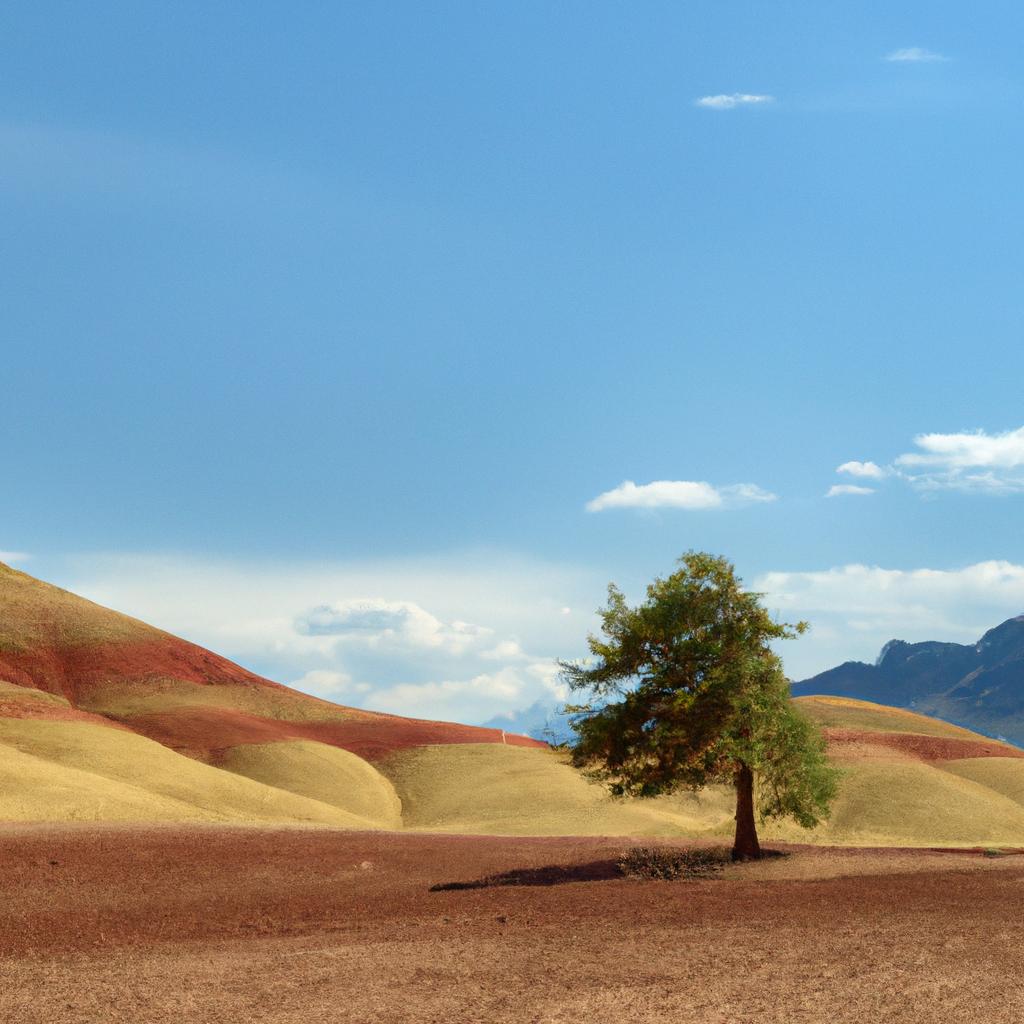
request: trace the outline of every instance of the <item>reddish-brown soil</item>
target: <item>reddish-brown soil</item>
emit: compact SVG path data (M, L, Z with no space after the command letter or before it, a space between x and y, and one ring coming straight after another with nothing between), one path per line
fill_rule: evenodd
M159 679L173 679L198 685L212 684L268 687L279 691L287 689L282 685L263 678L214 653L171 635L154 632L153 636L143 640L120 642L92 642L57 644L40 644L21 652L0 651L0 677L19 685L28 686L64 696L74 704L83 702L112 681Z
M207 828L0 826L0 1020L33 1024L208 1022L440 1024L451 1022L750 1024L880 1022L1017 1024L1024 1016L1024 966L1019 909L1024 890L1024 857L918 851L789 850L789 857L734 869L731 877L699 882L642 882L591 874L593 881L430 892L432 884L550 865L567 868L606 863L627 840L503 838Z
M502 743L502 731L451 723L409 719L354 710L350 720L327 722L287 722L223 708L193 708L132 717L128 722L132 729L180 752L216 763L223 751L238 745L290 739L309 739L340 747L370 760L380 759L397 750L430 744L475 743ZM510 745L546 747L546 743L523 736L504 734L504 741Z
M141 641L38 646L27 652L0 652L0 679L64 696L73 703L104 709L103 691L113 686L120 697L128 687L144 695L153 683L192 686L216 685L266 689L292 696L298 704L338 720L311 722L283 721L227 707L195 706L139 715L123 720L127 727L188 755L215 762L223 751L235 745L301 738L333 744L372 760L411 746L452 743L505 743L544 747L544 742L495 730L451 723L409 719L335 705L263 678L211 652L165 633ZM84 711L35 702L0 698L0 717L32 717L110 723L108 719Z
M1024 758L1024 749L994 741L973 740L906 733L877 732L857 729L825 728L823 732L828 740L830 752L841 757L845 751L858 752L866 745L880 746L921 761L935 762L969 758L996 757L1011 757Z

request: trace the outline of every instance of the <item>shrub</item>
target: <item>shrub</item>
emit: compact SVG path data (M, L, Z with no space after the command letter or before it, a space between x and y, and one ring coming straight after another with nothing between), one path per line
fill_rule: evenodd
M723 848L697 849L688 849L645 847L635 847L623 853L616 863L624 876L633 878L663 880L696 879L712 877L731 861L731 852Z

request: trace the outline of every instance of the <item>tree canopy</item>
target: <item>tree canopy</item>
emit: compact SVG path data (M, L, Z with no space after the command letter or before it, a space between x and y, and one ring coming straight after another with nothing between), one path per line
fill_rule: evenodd
M804 633L807 623L788 624L774 621L757 594L743 589L732 564L722 557L691 551L681 557L677 571L648 585L645 602L631 608L617 586L609 584L607 605L601 612L603 637L588 636L592 662L561 662L562 678L573 691L587 691L589 703L570 706L576 738L571 745L573 764L606 783L614 794L647 797L724 781L734 785L737 793L736 834L732 856L739 859L760 857L754 813L756 806L761 818L790 817L809 829L827 816L839 774L826 758L824 740L814 725L791 702L788 681L770 642Z

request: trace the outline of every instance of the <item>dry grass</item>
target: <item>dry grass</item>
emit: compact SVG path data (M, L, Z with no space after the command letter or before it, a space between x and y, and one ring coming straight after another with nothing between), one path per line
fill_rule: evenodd
M920 735L981 740L986 739L966 729L905 710L849 698L825 696L795 697L795 704L810 718L823 728L857 729L876 732L915 733Z
M0 820L57 820L303 822L362 829L376 827L376 823L331 805L227 772L185 757L132 732L89 723L0 718Z
M948 772L981 785L1004 796L1017 804L1024 805L1024 760L1013 758L970 758L945 763L942 767Z
M283 722L318 722L341 721L357 716L359 712L292 690L267 686L209 683L198 685L191 681L162 676L107 680L102 687L84 695L78 705L84 709L102 713L123 721L129 721L135 717L190 708L224 708L241 711Z
M496 835L727 836L732 829L733 795L725 786L648 801L617 800L581 777L558 751L489 744L454 744L427 746L402 751L375 765L337 747L305 739L239 745L222 752L218 767L199 763L129 731L79 722L0 719L0 772L6 781L0 800L0 818L15 820L188 820L314 822L352 828L404 828L416 831ZM831 818L811 833L789 823L769 823L761 830L765 838L825 844L915 846L1024 846L1024 760L981 758L935 764L880 756L843 763L845 772Z
M830 819L810 834L790 824L771 825L764 829L765 835L797 841L870 846L933 846L1024 845L1024 808L998 791L937 766L907 760L875 761L843 766L847 769Z
M381 828L397 829L402 827L402 804L391 782L369 763L346 750L310 740L293 740L262 744L252 744L230 748L219 763L219 767L284 791L301 795L344 810Z
M583 780L558 753L488 745L428 746L396 755L379 766L393 781L402 800L404 822L407 828L469 834L707 836L726 835L732 829L733 795L724 787L649 801L613 800L599 787ZM763 829L765 837L825 844L920 846L1024 845L1024 809L1010 791L1015 784L1024 787L1024 760L985 758L934 765L908 758L880 757L844 763L844 775L831 818L810 833L791 823L767 823ZM956 765L969 765L961 774Z
M0 618L0 651L19 653L39 644L68 644L124 642L162 636L162 632L140 621L110 610L0 563L0 590L2 597L3 614Z
M30 703L40 703L54 707L71 708L70 702L62 696L29 687L22 686L0 679L0 705Z
M730 793L716 788L700 793L648 801L615 800L599 786L585 781L558 751L512 747L495 744L462 744L423 747L393 755L378 766L393 782L402 802L405 826L413 829L471 834L536 835L700 835L725 828L734 812Z

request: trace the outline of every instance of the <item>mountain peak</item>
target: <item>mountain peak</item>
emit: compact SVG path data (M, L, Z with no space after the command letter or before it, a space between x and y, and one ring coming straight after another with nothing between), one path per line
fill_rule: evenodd
M977 643L976 649L986 663L1005 660L1009 658L1024 658L1024 614L1007 620L985 633Z

